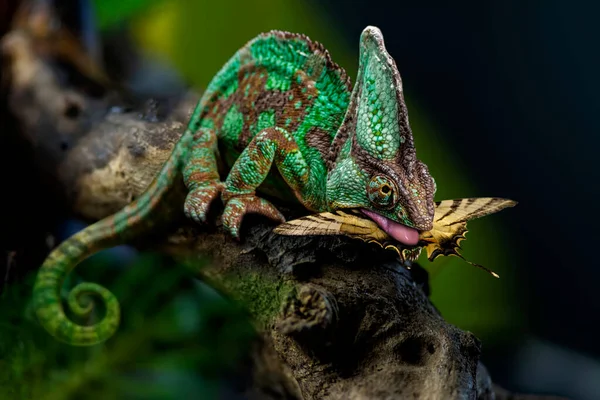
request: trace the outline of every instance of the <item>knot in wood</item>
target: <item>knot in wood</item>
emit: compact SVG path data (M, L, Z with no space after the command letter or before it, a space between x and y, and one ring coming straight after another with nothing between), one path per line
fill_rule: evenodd
M281 321L278 326L284 334L288 335L327 330L336 322L338 313L337 306L334 296L322 288L312 284L303 285L296 293L291 294L284 305L282 312Z

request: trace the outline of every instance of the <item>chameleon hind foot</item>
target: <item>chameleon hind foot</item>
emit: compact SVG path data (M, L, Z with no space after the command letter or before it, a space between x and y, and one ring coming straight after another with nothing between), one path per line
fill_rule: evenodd
M219 197L224 188L224 184L219 181L215 181L196 188L189 192L186 198L184 206L184 212L187 217L199 223L205 223L207 218L207 214L210 206L215 199Z
M284 216L268 201L254 195L243 195L230 198L226 203L222 218L224 227L231 235L237 239L239 239L240 227L244 216L251 213L255 214L259 214L279 222L281 223L285 222Z

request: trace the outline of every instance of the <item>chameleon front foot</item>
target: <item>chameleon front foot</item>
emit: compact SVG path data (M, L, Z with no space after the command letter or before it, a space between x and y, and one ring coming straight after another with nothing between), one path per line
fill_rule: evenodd
M223 190L224 186L222 182L217 181L201 187L196 188L189 192L186 198L184 206L184 212L187 217L199 223L205 223L207 218L207 214L210 206L215 199L218 198Z
M223 226L231 235L237 239L239 239L240 227L244 216L251 213L263 215L268 218L272 219L281 223L285 222L284 216L268 201L254 195L245 195L231 198L226 204L223 215Z

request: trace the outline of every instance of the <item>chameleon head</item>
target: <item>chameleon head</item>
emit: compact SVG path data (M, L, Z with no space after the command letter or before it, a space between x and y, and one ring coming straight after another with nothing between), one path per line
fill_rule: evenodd
M403 97L401 79L395 63L385 48L382 34L378 28L369 26L361 33L359 71L347 112L334 140L334 148L337 153L336 159L329 171L327 181L327 198L329 209L359 208L391 236L400 242L409 245L417 244L420 231L431 230L434 213L434 195L436 187L426 165L417 159L412 134L409 126L407 110Z

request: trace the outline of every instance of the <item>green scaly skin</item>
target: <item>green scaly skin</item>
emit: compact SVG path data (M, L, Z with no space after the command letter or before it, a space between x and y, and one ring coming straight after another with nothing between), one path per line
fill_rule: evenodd
M159 174L144 194L119 212L88 227L65 241L49 255L40 269L34 288L34 305L38 319L48 332L61 341L74 345L92 345L110 338L118 327L120 315L119 305L113 294L97 284L83 283L70 290L68 303L74 313L85 317L91 310L91 303L80 303L80 296L90 294L101 297L106 306L106 316L94 326L78 326L65 316L59 292L67 274L80 262L97 251L136 239L168 222L172 211L184 209L185 215L204 224L210 204L220 196L225 205L222 225L237 239L244 214L258 213L283 223L284 217L271 203L258 196L256 190L285 199L294 198L309 210L316 212L332 211L341 208L364 208L418 230L429 230L432 226L435 184L424 164L417 159L402 92L402 84L395 63L385 49L382 35L378 28L368 26L361 35L358 79L353 88L344 70L334 63L325 49L304 35L273 31L260 35L245 45L229 60L212 80L196 108L185 132ZM182 179L188 191L185 200L173 192ZM219 170L229 171L222 182Z

